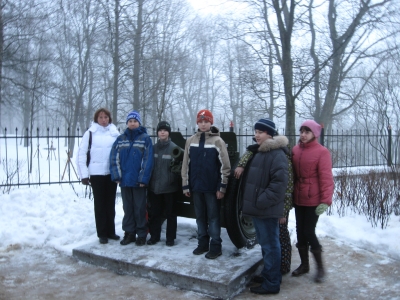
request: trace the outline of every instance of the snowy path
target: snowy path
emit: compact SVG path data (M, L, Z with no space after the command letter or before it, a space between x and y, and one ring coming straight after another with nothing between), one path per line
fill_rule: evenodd
M0 252L0 299L167 299L211 299L202 295L161 286L148 280L130 276L121 276L110 271L79 262L72 257L50 248L22 248L17 245L4 251ZM273 296L274 299L400 299L400 261L390 259L378 254L347 245L328 238L320 238L325 250L324 256L329 276L324 284L315 284L312 280L314 269L313 261L311 266L312 272L299 278L295 278L288 275L284 276L280 294ZM265 296L252 295L247 289L233 299L264 299ZM297 251L293 252L292 270L298 266L299 262Z

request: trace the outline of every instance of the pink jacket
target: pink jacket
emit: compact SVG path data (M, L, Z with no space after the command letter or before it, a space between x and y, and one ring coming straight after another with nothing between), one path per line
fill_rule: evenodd
M334 189L334 184L332 170L331 156L328 149L318 143L316 139L306 144L299 142L292 150L292 158L294 174L294 204L301 206L316 206L323 203L331 206Z

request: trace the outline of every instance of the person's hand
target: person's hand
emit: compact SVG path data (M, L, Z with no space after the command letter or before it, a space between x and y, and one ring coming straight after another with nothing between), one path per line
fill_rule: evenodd
M90 185L90 181L89 178L83 178L82 180L81 178L81 183L84 185Z
M217 191L216 195L217 199L221 199L224 198L224 193L219 191Z
M145 184L141 183L138 185L141 187L145 187Z
M234 177L237 179L239 179L244 170L244 168L242 167L237 167L234 172Z
M317 216L318 214L318 216L322 214L327 210L329 206L326 204L324 203L322 203L317 206L315 212Z
M279 218L279 224L285 224L286 222L286 218Z
M190 192L187 192L183 194L187 197L190 197L191 196Z

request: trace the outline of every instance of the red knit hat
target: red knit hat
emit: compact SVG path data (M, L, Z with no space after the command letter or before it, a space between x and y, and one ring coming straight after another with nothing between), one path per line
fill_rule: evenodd
M198 123L203 120L205 120L211 123L212 126L213 122L213 116L211 112L209 110L203 109L204 110L200 110L197 115L197 123Z

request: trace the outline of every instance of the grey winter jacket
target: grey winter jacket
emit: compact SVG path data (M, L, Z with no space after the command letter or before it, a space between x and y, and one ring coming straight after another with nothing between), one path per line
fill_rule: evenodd
M153 147L154 157L153 162L154 162L152 174L150 182L149 189L156 194L160 194L176 192L181 188L180 183L180 178L179 174L173 173L170 166L172 159L172 150L178 146L169 139L166 143L159 140Z
M286 155L288 140L285 136L276 136L272 139L268 139L261 144L252 159L247 165L244 177L243 196L243 215L260 218L279 218L283 217L284 202L286 190L288 182L288 160Z

